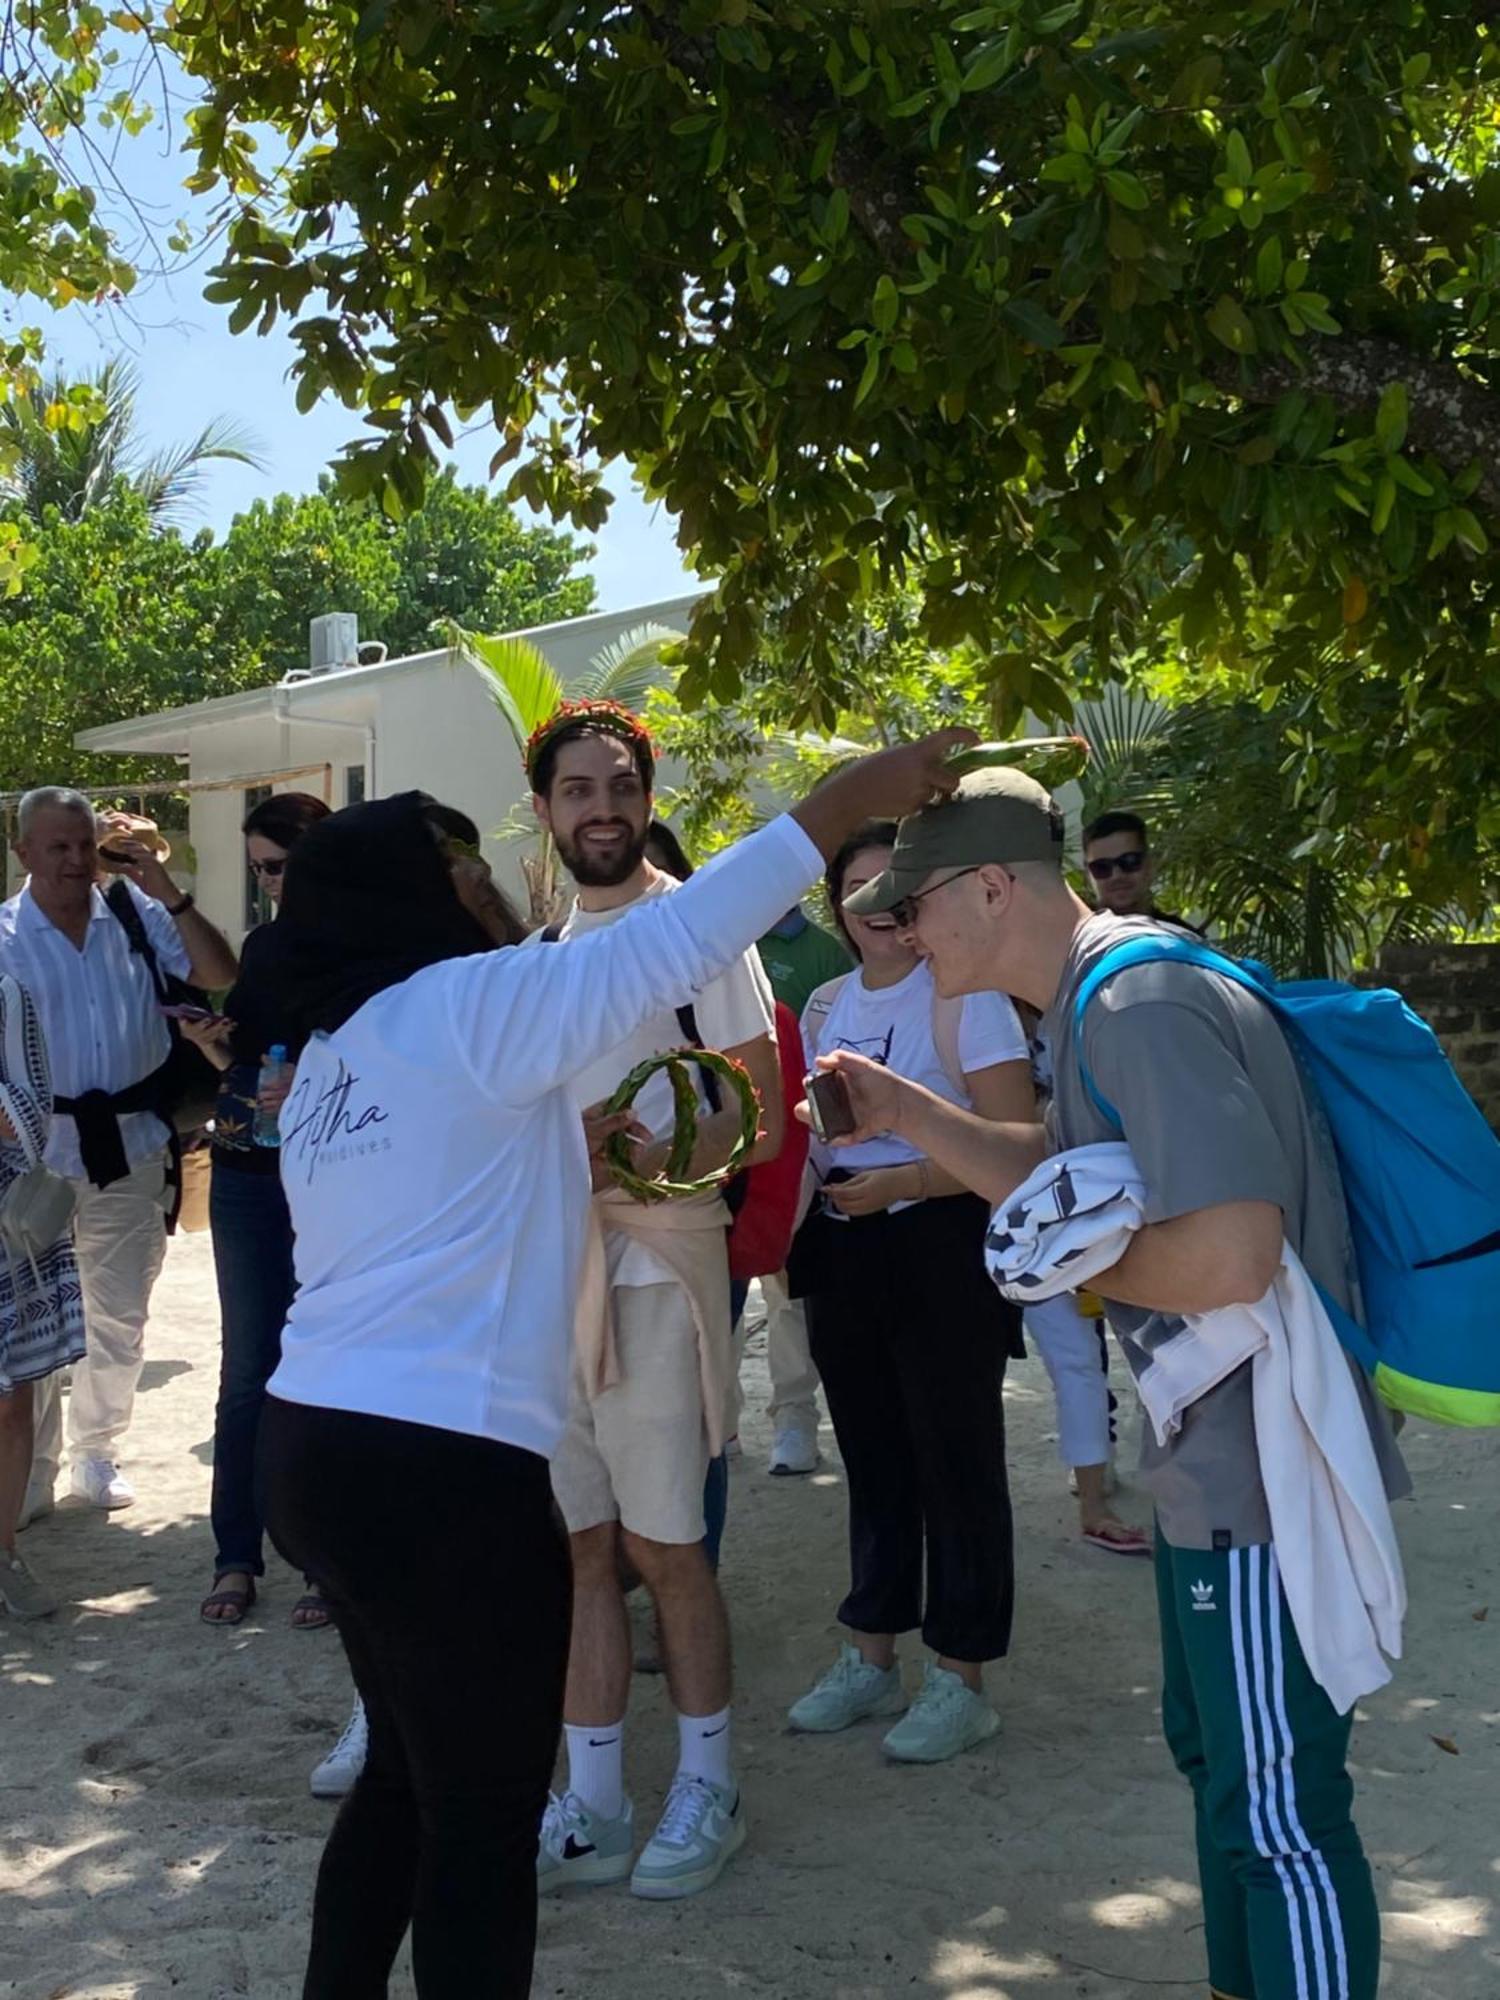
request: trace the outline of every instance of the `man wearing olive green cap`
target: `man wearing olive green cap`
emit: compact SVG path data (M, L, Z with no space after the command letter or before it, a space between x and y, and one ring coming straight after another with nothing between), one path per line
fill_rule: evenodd
M1076 1003L1082 982L1108 951L1128 939L1159 934L1151 920L1090 912L1065 881L1062 812L1024 773L1005 767L968 775L950 799L903 820L889 870L849 899L855 915L894 910L946 998L997 988L1039 1009L1055 1075L1046 1131L984 1122L850 1053L831 1059L849 1083L859 1136L892 1129L999 1207L1047 1154L1125 1138L1147 1189L1146 1220L1117 1264L1092 1280L1133 1370L1140 1375L1188 1316L1261 1300L1280 1265L1284 1237L1322 1288L1350 1310L1346 1220L1337 1169L1310 1118L1298 1069L1269 1009L1215 971L1183 962L1134 963L1106 976L1078 1023ZM1260 1474L1248 1362L1186 1408L1180 1429L1161 1446L1147 1425L1141 1475L1156 1504L1158 1589L1165 1671L1163 1727L1194 1793L1211 1994L1236 2000L1374 2000L1378 1982L1378 1920L1371 1878L1353 1823L1346 1760L1350 1724L1311 1675L1285 1607ZM1388 1421L1351 1362L1389 1494L1406 1490ZM1120 1121L1109 1121L1086 1087L1084 1064Z

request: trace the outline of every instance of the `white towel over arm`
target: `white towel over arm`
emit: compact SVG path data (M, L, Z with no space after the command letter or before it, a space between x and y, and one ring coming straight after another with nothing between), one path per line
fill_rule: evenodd
M1136 1384L1160 1443L1180 1426L1182 1411L1248 1360L1251 1364L1258 1462L1288 1607L1310 1670L1340 1713L1391 1678L1384 1656L1400 1658L1406 1597L1403 1572L1381 1470L1350 1369L1316 1289L1290 1246L1284 1246L1281 1267L1262 1301L1185 1318L1181 1332L1158 1347ZM986 1240L987 1265L1003 1294L1024 1303L1084 1285L1118 1261L1144 1217L1145 1191L1127 1145L1116 1143L1080 1148L1051 1158L994 1214Z

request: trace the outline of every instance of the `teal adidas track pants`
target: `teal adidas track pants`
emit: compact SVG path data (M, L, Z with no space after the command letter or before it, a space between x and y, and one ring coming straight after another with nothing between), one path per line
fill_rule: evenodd
M1211 1989L1222 2000L1376 2000L1379 1972L1379 1926L1372 1879L1351 1815L1353 1786L1345 1768L1352 1716L1340 1716L1309 1671L1286 1608L1274 1548L1255 1546L1208 1553L1169 1546L1158 1533L1156 1567L1164 1669L1163 1722L1169 1748L1193 1790Z

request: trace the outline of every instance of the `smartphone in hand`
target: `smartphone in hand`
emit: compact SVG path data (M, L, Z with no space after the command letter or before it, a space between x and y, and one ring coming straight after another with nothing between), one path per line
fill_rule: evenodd
M804 1089L809 1109L809 1121L812 1131L819 1140L825 1143L851 1135L857 1127L847 1081L836 1069L811 1073L804 1078Z
M201 1025L216 1024L226 1017L215 1014L212 1010L189 1003L159 1003L158 1010L164 1017L181 1022L187 1022Z

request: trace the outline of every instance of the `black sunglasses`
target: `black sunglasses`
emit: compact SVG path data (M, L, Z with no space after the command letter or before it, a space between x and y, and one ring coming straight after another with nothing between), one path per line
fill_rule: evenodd
M1129 850L1116 857L1091 860L1086 863L1088 873L1097 882L1103 882L1109 879L1117 870L1126 876L1139 873L1147 857L1145 850Z
M918 915L917 906L924 898L960 879L977 872L986 864L978 864L962 869L920 891L910 894L891 906L890 913L899 929L909 929L916 923Z
M261 878L270 879L280 879L287 863L285 857L279 859L261 860L249 860L248 865L252 873Z

